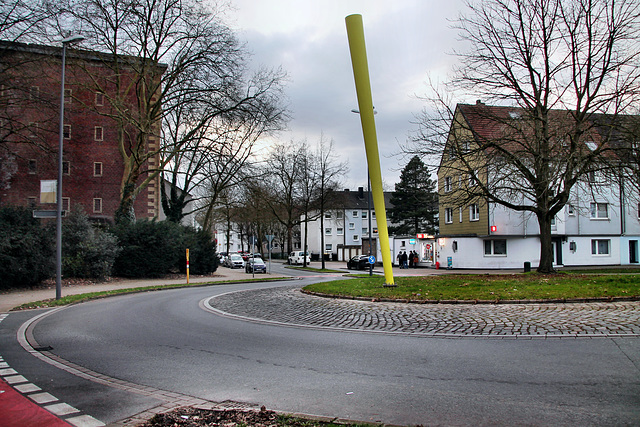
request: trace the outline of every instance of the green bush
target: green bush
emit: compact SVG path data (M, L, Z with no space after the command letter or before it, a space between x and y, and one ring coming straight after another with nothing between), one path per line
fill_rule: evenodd
M44 227L38 219L33 218L33 210L22 207L2 207L0 211L0 289L33 287L42 281L55 275L55 227Z
M181 273L186 273L186 249L189 248L190 262L190 274L207 274L215 272L218 266L218 258L216 252L216 246L210 233L203 230L196 230L190 227L183 227L183 255L179 262L179 269Z
M69 216L63 220L62 260L63 275L69 277L96 278L102 279L110 275L116 258L121 249L118 245L117 237L109 232L103 231L93 226L80 206L73 210Z
M180 225L167 221L158 222L154 220L141 220L131 223L122 223L112 230L117 237L122 250L116 259L114 266L114 274L123 277L161 277L177 269L178 262L181 258L183 235Z
M190 274L206 274L216 271L218 260L215 251L215 245L209 233L182 226L170 221L141 220L134 223L120 224L113 229L123 250L118 256L114 265L114 275L128 277L161 277L172 272L186 273L186 248L190 248Z

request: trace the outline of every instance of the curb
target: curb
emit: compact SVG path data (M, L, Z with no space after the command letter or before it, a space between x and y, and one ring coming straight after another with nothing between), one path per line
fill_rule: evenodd
M558 304L581 303L623 302L629 302L640 301L640 296L624 297L613 297L581 298L552 299L538 300L533 299L521 300L424 300L363 297L329 294L301 289L300 291L305 294L319 297L335 299L354 300L368 302L384 302L399 303L422 304L449 304L453 305L458 304L465 304L469 305L486 304L496 305L503 304Z

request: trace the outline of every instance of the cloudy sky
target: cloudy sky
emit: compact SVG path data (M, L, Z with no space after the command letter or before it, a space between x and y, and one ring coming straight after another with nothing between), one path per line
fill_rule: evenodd
M350 171L344 178L344 188L366 187L366 163L359 117L349 110L358 107L344 19L351 14L362 14L374 105L378 113L375 117L384 183L390 190L399 179L399 173L407 160L395 154L400 153L400 145L416 127L412 122L425 104L416 97L427 92L427 77L443 80L450 71L454 58L449 54L457 45L457 32L450 28L450 20L455 18L463 5L461 0L244 0L230 0L234 9L228 15L227 24L236 29L241 40L245 41L253 54L252 61L255 66L282 67L289 75L287 89L288 103L293 117L286 131L278 135L279 141L306 140L311 144L317 143L322 135L333 140L335 149L341 160L348 160Z

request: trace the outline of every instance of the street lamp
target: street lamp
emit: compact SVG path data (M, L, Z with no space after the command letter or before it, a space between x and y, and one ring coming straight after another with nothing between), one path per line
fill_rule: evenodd
M85 38L79 35L74 35L61 40L62 46L61 96L60 105L59 142L58 147L59 151L58 156L58 170L56 198L57 205L56 226L56 300L61 299L62 252L62 188L63 166L63 150L64 128L64 112L65 90L65 71L66 51L67 45L82 41Z

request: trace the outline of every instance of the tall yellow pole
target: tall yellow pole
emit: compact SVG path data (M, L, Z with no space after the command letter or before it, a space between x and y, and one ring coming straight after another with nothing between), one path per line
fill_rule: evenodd
M377 222L386 286L394 286L391 255L388 234L386 212L383 189L373 105L365 43L362 16L358 14L345 17L357 95L359 112L362 127L369 173L371 181L372 195Z

